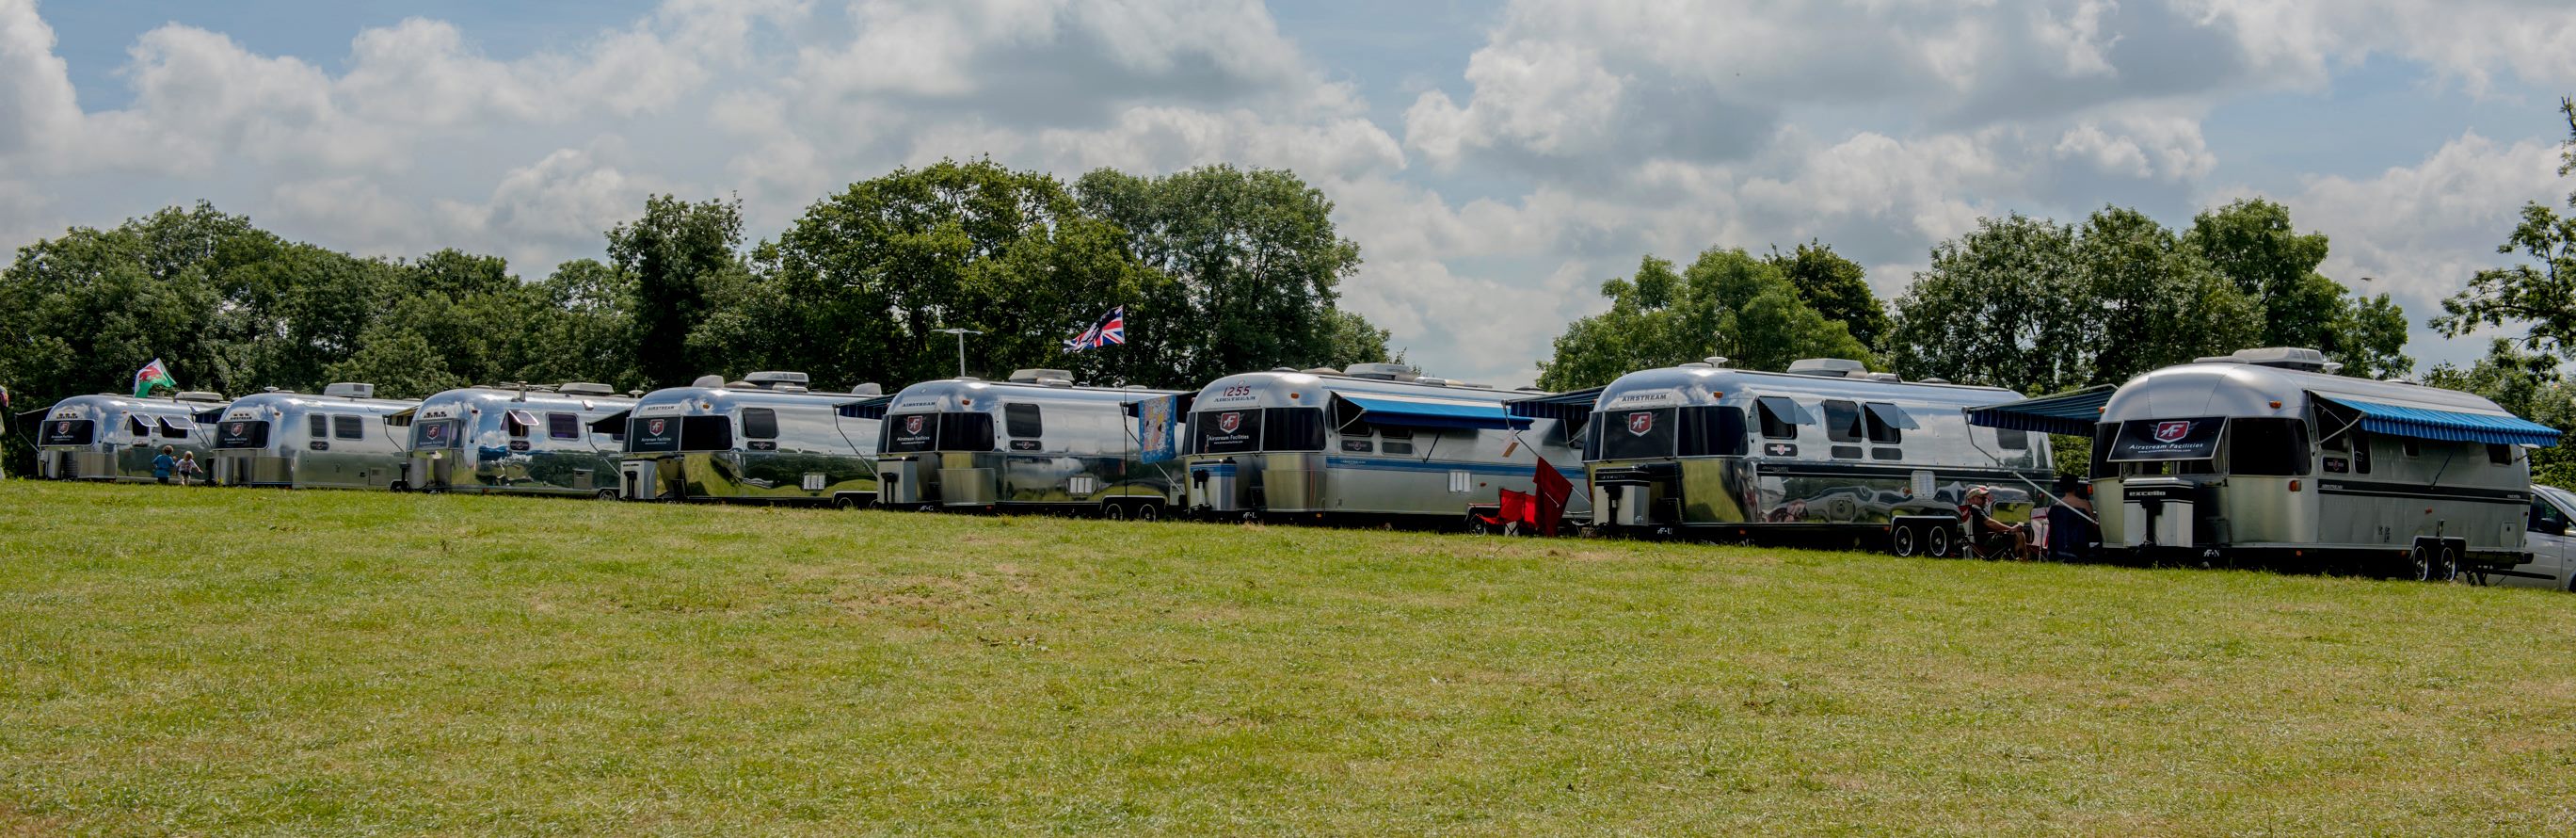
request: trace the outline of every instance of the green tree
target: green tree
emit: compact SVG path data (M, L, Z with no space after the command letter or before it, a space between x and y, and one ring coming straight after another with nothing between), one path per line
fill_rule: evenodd
M2486 356L2465 369L2447 363L2438 365L2426 374L2424 381L2427 385L2477 394L2524 418L2565 431L2576 431L2576 381L2569 380L2558 357L2523 350L2516 340L2494 339ZM2558 447L2529 449L2533 482L2564 487L2576 485L2576 440L2563 432Z
M2345 286L2316 272L2330 251L2327 237L2319 233L2298 233L2293 226L2286 206L2256 197L2199 213L2183 242L2252 299L2261 314L2258 345L2317 348L2346 367L2346 374L2381 377L2411 373L2414 361L2403 354L2406 340L2404 312L2385 294L2370 298L2351 294Z
M2521 253L2530 263L2481 271L2472 277L2467 289L2443 301L2444 312L2430 323L2447 336L2459 337L2484 328L2513 324L2527 330L2518 341L2524 348L2562 359L2570 357L2571 341L2576 341L2576 214L2562 215L2545 205L2535 201L2524 206L2520 222L2497 251L2503 254ZM2561 111L2569 130L2569 138L2562 143L2561 176L2576 174L2576 99L2562 99ZM2576 209L2576 192L2567 199L2570 207Z
M1339 284L1362 263L1357 245L1339 236L1331 220L1332 202L1290 171L1216 165L1148 179L1105 169L1085 174L1074 188L1085 213L1126 231L1128 250L1139 262L1171 278L1172 284L1147 289L1134 310L1130 330L1157 329L1157 345L1139 348L1138 356L1150 356L1157 380L1177 384L1201 382L1232 373L1278 366L1307 366L1352 356L1336 339L1356 336L1335 307Z
M1888 344L1894 369L1907 378L1939 377L1954 381L1999 386L2035 396L2080 388L2093 380L2091 339L2099 332L2088 323L2097 314L2087 309L2083 271L2073 227L2015 214L2003 219L1985 219L1964 237L1935 246L1930 264L1895 303Z
M1650 256L1643 258L1635 276L1605 281L1601 292L1613 302L1608 312L1578 320L1555 340L1553 357L1540 365L1539 387L1553 391L1603 385L1627 372L1722 356L1742 368L1779 370L1800 358L1827 357L1871 360L1866 348L1840 323L1828 319L1804 302L1779 265L1739 250L1711 248L1680 273L1671 262Z
M682 385L716 365L713 359L692 356L689 346L689 334L711 314L710 291L728 271L740 271L743 236L739 200L683 201L669 194L648 198L643 217L617 226L607 233L609 262L628 279L632 303L635 368L644 380L654 386Z
M2082 285L2068 290L2084 301L2081 345L2091 356L2083 362L2089 384L2117 384L2154 368L2251 346L2258 342L2263 322L2258 305L2199 255L2183 248L2180 238L2156 221L2132 209L2110 207L2094 213L2076 235L2075 258Z
M1766 260L1779 269L1798 291L1799 297L1827 319L1842 322L1851 335L1865 346L1877 347L1887 332L1889 323L1886 311L1867 282L1865 269L1861 265L1837 254L1827 245L1812 240L1784 254L1775 246Z

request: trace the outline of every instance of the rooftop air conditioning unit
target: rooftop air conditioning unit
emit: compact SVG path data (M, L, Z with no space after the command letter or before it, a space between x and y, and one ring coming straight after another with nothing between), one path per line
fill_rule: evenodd
M2195 360L2201 363L2236 363L2277 368L2316 372L2324 372L2329 363L2320 350L2308 348L2282 347L2268 347L2240 350L2225 356L2203 357Z
M850 391L852 395L867 396L876 396L883 395L883 389L881 385L874 383L864 383L856 386Z
M1865 377L1868 373L1865 365L1858 360L1831 358L1798 359L1789 365L1787 372L1791 374L1838 378Z
M699 377L692 382L691 386L703 388L717 388L727 386L722 376L710 374Z
M608 385L599 383L579 382L568 382L559 385L555 388L556 392L567 395L590 396L607 396L612 395L616 392Z
M373 397L374 387L371 383L340 382L326 385L322 395L329 397L341 397L362 399Z
M1343 371L1327 366L1320 366L1303 370L1301 371L1308 374L1331 375L1340 375Z
M810 380L807 374L800 372L776 371L752 372L744 377L744 381L754 387L785 392L804 392Z
M1068 371L1059 369L1032 368L1015 370L1008 380L1013 383L1033 384L1052 387L1070 387L1074 383L1072 373Z
M182 391L175 394L175 400L185 402L194 402L217 403L225 401L223 394L219 392L207 391Z
M1344 370L1347 376L1358 378L1404 381L1417 379L1420 375L1407 365L1392 363L1360 363L1350 365Z

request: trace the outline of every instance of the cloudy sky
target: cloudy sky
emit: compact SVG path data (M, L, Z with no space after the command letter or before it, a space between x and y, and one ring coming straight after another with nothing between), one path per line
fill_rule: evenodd
M975 155L1070 176L1097 166L1156 173L1210 162L1289 167L1325 190L1368 262L1343 292L1433 374L1521 385L1564 320L1598 310L1597 284L1651 253L1682 260L1711 245L1756 249L1818 237L1865 264L1882 295L1900 292L1934 243L2008 211L2072 219L2108 203L2137 206L2179 226L2201 207L2256 193L2287 202L2299 224L2332 236L2329 276L2396 294L2418 326L2412 353L2427 361L2473 358L2479 348L2430 336L2421 321L2493 253L2525 200L2558 200L2576 186L2555 176L2558 95L2576 91L2576 5L2560 0L1549 0L1454 2L1171 0L562 0L555 2L0 0L0 243L13 245L202 198L293 237L355 252L409 257L448 245L506 255L524 276L603 250L599 231L636 213L646 193L741 197L755 238L771 236L819 196L895 167Z

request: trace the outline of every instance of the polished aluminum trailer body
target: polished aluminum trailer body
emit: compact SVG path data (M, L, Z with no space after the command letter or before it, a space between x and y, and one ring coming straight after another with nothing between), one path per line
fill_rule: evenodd
M409 416L410 459L408 485L419 490L485 494L535 494L614 497L619 491L623 423L594 427L600 419L630 410L638 400L616 395L605 386L568 384L557 387L476 387L445 391L427 398Z
M864 505L874 502L878 490L874 454L879 422L857 414L853 407L882 398L871 384L849 394L804 390L802 374L755 374L742 381L703 380L691 386L657 390L641 397L630 411L598 420L624 426L621 493L625 499Z
M885 504L898 507L1098 513L1110 517L1159 517L1180 500L1179 392L1133 388L1077 387L1061 371L1020 371L1011 382L962 379L921 382L902 389L886 407L878 470ZM1161 428L1144 425L1158 416L1165 417Z
M1502 491L1533 492L1538 461L1543 457L1570 481L1578 479L1580 461L1560 420L1510 418L1503 402L1530 394L1422 379L1391 365L1357 365L1347 374L1327 370L1254 372L1220 378L1199 391L1190 410L1189 505L1194 513L1216 517L1361 518L1440 524L1465 520L1470 508L1496 505ZM1565 512L1577 520L1589 513L1589 499L1578 491Z
M2434 437L2471 435L2442 426L2528 426L2485 398L2457 391L2329 374L2314 351L2260 350L2152 371L2119 386L2098 413L2092 478L2106 552L2148 559L2172 557L2268 564L2359 559L2364 567L2423 564L2430 575L2446 576L2462 562L2508 566L2521 563L2530 498L2528 450L2520 444ZM2390 406L2421 417L2417 428L2400 428L2372 417ZM2535 438L2554 442L2555 432L2542 427ZM2248 361L2288 357L2284 366Z
M1595 525L1612 531L1722 538L1850 540L1903 553L1949 554L1964 496L1976 486L1992 489L1995 518L2010 523L2028 521L2053 472L2046 436L1968 426L1964 409L2017 396L2005 389L1895 380L1894 376L1868 373L1852 362L1802 361L1786 373L1740 370L1704 363L1632 372L1595 393L1583 434Z
M37 476L48 479L154 483L152 462L165 444L178 452L193 452L201 466L211 470L213 449L210 423L226 404L220 394L189 392L166 398L141 398L104 394L66 398L44 411L42 423L37 429L38 457Z
M408 462L406 429L389 424L388 418L416 407L418 401L374 399L370 385L333 384L320 395L275 391L245 396L231 403L213 429L214 463L210 472L219 485L299 488L406 489L405 474Z

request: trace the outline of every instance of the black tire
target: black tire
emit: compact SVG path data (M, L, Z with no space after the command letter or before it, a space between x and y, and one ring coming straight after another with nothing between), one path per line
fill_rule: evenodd
M1113 521L1124 521L1127 517L1126 510L1118 501L1110 501L1102 504L1099 514L1102 519Z
M1889 549L1891 554L1900 557L1915 557L1920 550L1919 537L1915 527L1908 525L1899 525L1891 528Z
M1950 528L1943 526L1933 526L1925 529L1925 542L1927 555L1937 558L1947 558L1953 556L1955 548L1952 542Z
M854 510L859 508L860 504L856 497L848 495L835 495L831 502L832 507L839 510Z
M1471 514L1467 516L1466 531L1469 535L1482 536L1493 534L1490 525L1479 516Z
M1135 512L1134 519L1140 522L1149 523L1156 522L1159 518L1158 504L1150 502L1138 506Z
M2434 561L2430 551L2419 543L2411 549L2408 555L2408 559L2411 566L2411 579L2415 581L2431 581L2434 577Z
M600 500L613 501L619 499L619 491L615 489L600 489L595 492L594 497Z
M2449 544L2444 544L2436 550L2434 569L2439 581L2452 582L2466 581L2466 576L2463 572L2459 551Z

